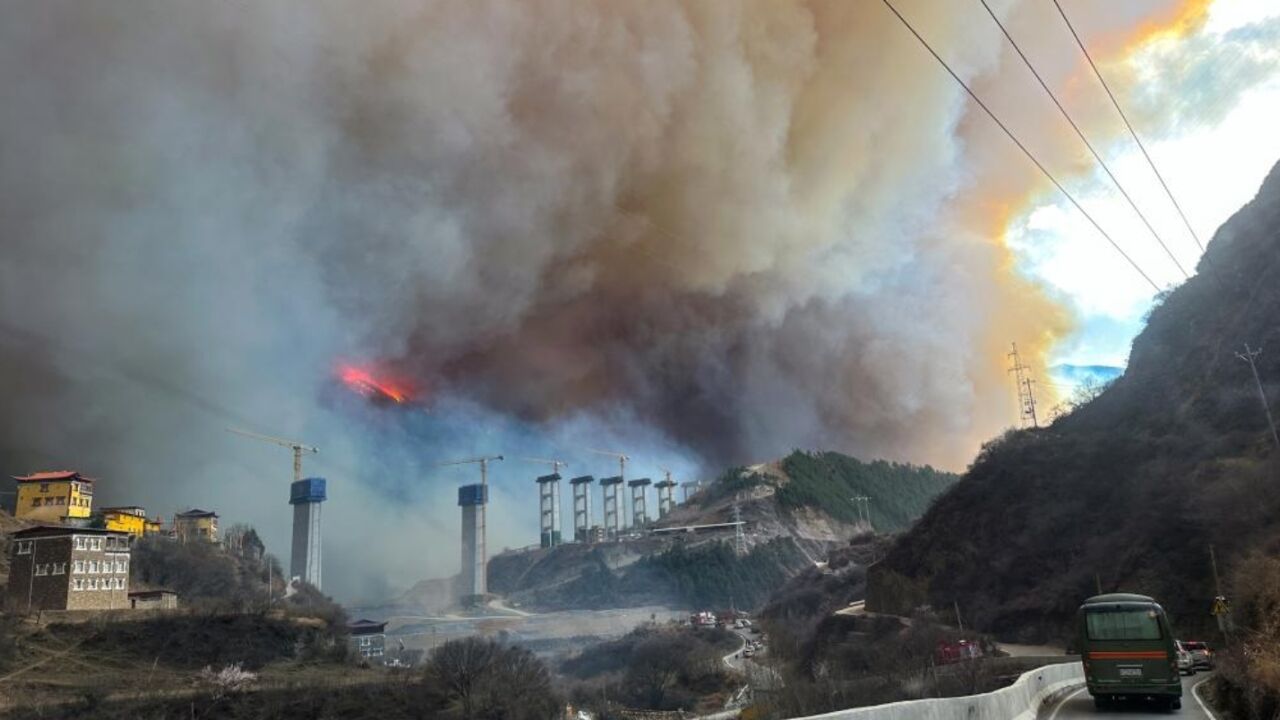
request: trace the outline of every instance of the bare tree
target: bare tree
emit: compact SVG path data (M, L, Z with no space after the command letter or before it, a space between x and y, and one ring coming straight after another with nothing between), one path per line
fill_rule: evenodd
M552 687L550 674L544 663L528 650L478 637L448 641L432 654L425 671L428 685L434 685L435 694L445 704L456 704L464 720L539 720L553 716L560 702Z
M464 720L472 720L475 716L475 704L476 696L485 675L489 670L497 649L496 643L476 636L447 642L434 652L426 670L428 678L439 684L446 694L460 704Z

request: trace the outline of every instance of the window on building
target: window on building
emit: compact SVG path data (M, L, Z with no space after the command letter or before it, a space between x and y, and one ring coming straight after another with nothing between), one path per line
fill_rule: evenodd
M40 486L40 492L43 493L47 493L49 490L49 484L47 483L41 483Z
M116 564L116 573L121 574L125 574L127 571L127 561L123 560L119 560Z
M86 546L85 543L86 538L82 536L75 536L74 543L75 549L80 550L84 550Z
M62 575L66 574L66 569L67 565L64 561L63 563L55 563L53 567L53 575Z
M45 576L49 574L49 568L48 564L36 564L34 570L34 575L39 576Z
M17 545L16 554L30 554L32 551L33 541L19 541Z
M39 507L41 503L40 502L40 498L36 497L38 498L33 498L32 502L32 506L35 507Z
M72 570L73 574L80 574L84 572L84 562L80 560L75 560L72 565Z
M98 537L93 537L95 538L90 538L90 549L95 551L102 550L102 538Z
M72 580L71 589L74 591L78 591L83 589L83 580L78 578Z
M359 638L361 647L369 647L372 642L372 638L368 636Z
M65 504L65 498L59 495L56 499L56 504L60 506Z
M383 649L375 647L370 651L370 656L375 657L379 657L383 656Z

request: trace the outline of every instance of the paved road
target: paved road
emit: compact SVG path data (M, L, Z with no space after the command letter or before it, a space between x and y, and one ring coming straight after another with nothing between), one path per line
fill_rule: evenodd
M733 628L730 628L739 638L741 642L737 649L723 657L724 663L732 670L743 673L745 660L739 655L745 648L750 639L750 637L746 630Z
M1059 702L1043 709L1039 715L1039 720L1097 720L1101 718L1119 718L1123 720L1217 720L1201 703L1193 693L1192 688L1211 677L1211 673L1202 672L1193 676L1183 677L1183 702L1181 710L1170 713L1156 707L1140 703L1131 703L1104 711L1096 711L1092 698L1084 687L1069 694Z

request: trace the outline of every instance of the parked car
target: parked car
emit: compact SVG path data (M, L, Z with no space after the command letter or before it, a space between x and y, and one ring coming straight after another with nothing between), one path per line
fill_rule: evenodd
M1182 645L1181 641L1175 641L1178 670L1181 675L1194 675L1196 671L1194 660L1190 652Z
M1214 666L1212 652L1206 643L1198 641L1182 641L1182 646L1191 654L1195 668L1202 669L1212 670Z

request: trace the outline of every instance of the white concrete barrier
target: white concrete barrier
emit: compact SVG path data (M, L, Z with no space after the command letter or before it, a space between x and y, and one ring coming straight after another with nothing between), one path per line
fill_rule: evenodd
M1034 720L1043 701L1060 692L1084 684L1083 668L1080 662L1049 665L1024 673L1010 686L985 694L959 697L916 700L843 710L805 718L801 720Z

